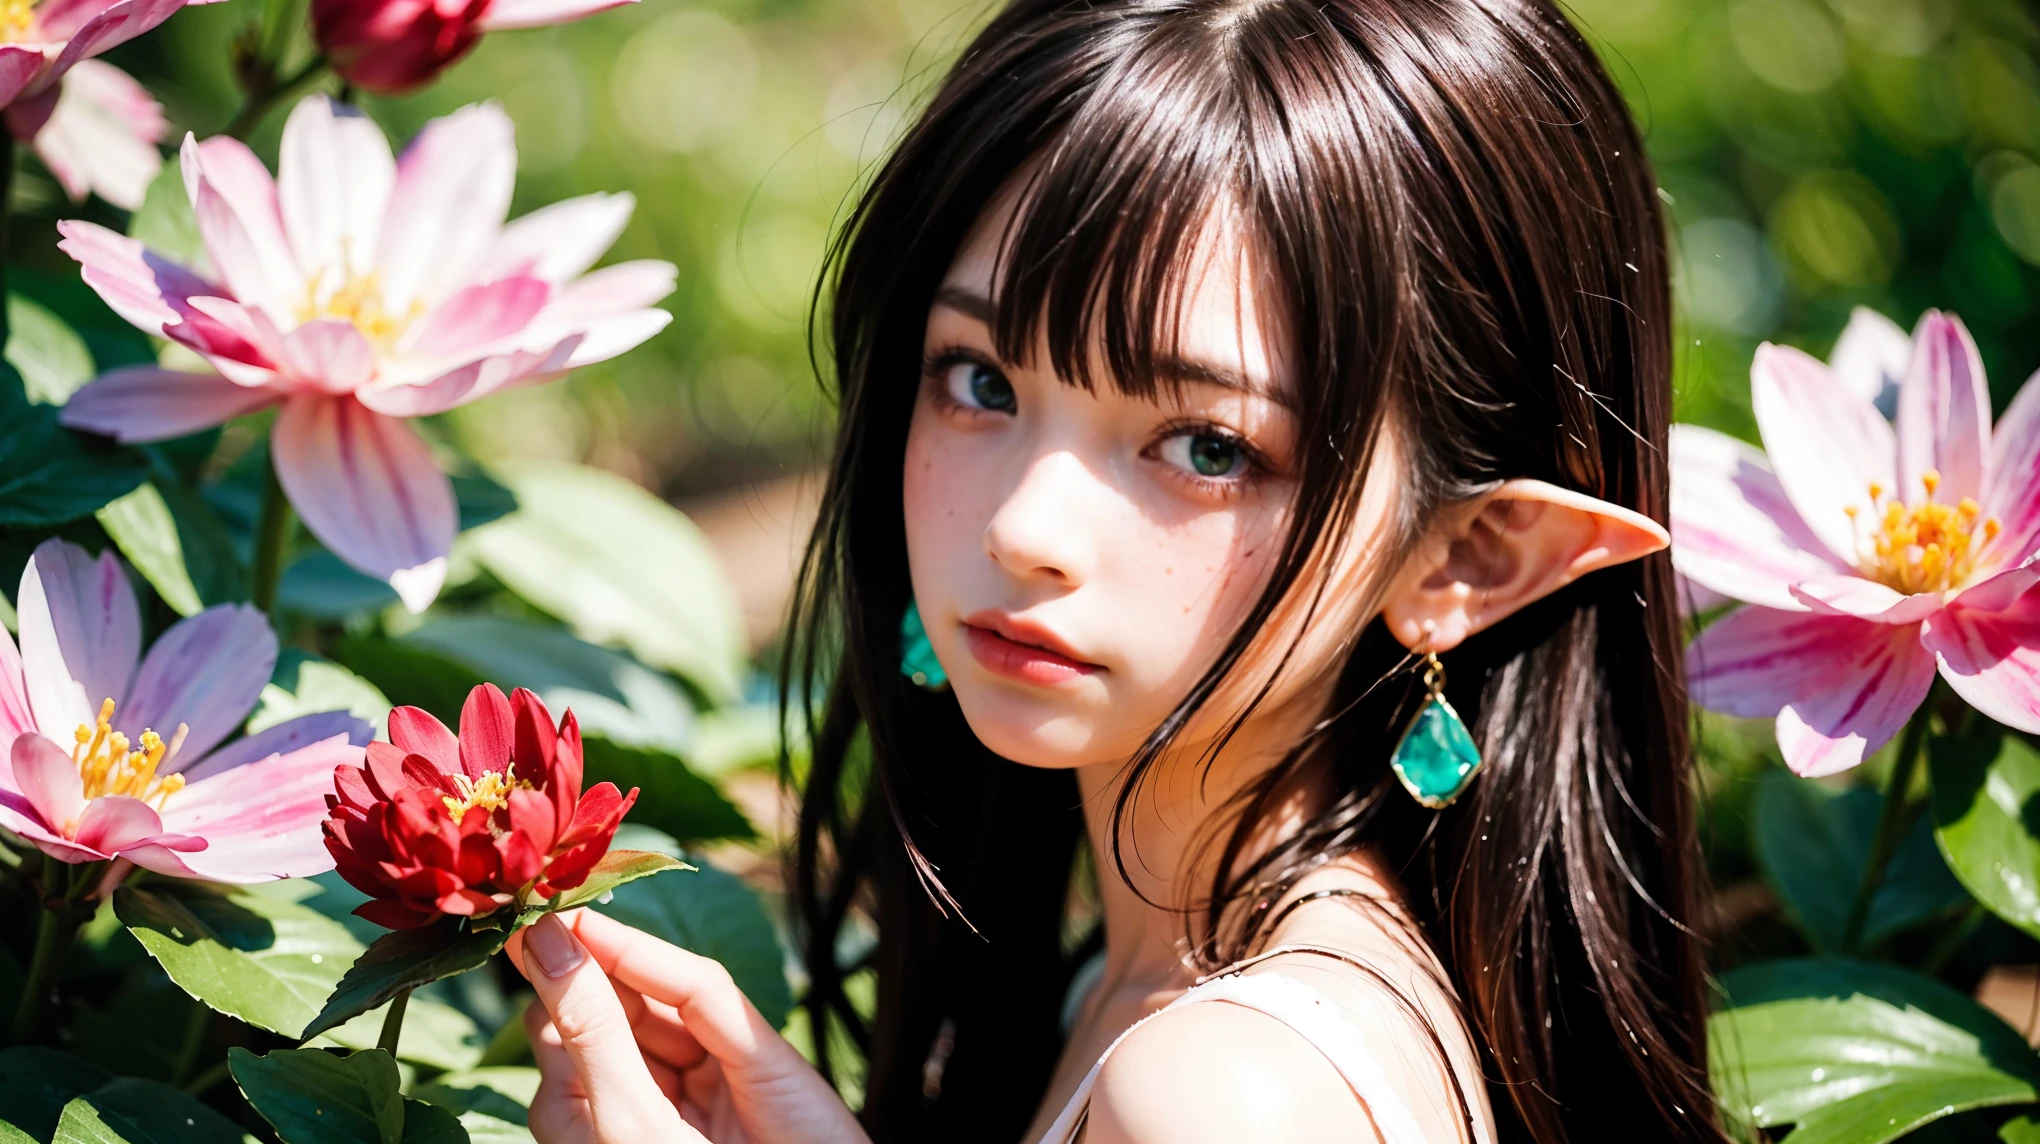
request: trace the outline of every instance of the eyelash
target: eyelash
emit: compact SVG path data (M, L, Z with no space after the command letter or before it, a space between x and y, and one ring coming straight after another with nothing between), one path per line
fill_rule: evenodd
M1158 462L1164 470L1196 492L1221 499L1233 499L1243 495L1273 470L1262 453L1239 433L1209 421L1191 419L1164 424L1155 442L1144 449L1142 455ZM1239 450L1247 469L1237 477L1206 478L1163 461L1156 455L1163 442L1187 435L1220 438ZM924 354L921 370L934 402L943 410L977 417L1006 415L996 411L981 409L954 400L943 382L949 369L966 362L1003 373L985 354L958 344Z

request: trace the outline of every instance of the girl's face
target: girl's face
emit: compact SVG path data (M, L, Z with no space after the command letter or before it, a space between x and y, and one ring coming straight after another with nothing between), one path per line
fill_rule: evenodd
M988 211L946 275L927 318L923 374L905 452L904 511L913 590L930 638L974 733L994 752L1025 765L1064 767L1122 760L1134 752L1215 660L1266 583L1292 506L1296 428L1276 325L1264 313L1253 260L1227 226L1214 225L1189 276L1174 379L1151 400L1125 396L1101 380L1095 393L1067 384L1046 369L1044 352L1027 365L1000 358L990 331L994 262L1011 205ZM1227 710L1224 694L1206 709Z

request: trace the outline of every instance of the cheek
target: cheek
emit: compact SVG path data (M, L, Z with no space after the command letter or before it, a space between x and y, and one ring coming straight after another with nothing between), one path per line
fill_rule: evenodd
M1170 528L1147 528L1126 537L1121 564L1116 570L1113 612L1117 616L1143 684L1171 707L1215 660L1264 586L1272 560L1271 526L1249 513L1210 513Z
M971 462L957 434L944 432L931 414L917 408L906 445L902 477L904 523L910 564L918 595L938 588L928 581L967 549L976 547L984 526L980 506L971 502L973 483L965 478Z

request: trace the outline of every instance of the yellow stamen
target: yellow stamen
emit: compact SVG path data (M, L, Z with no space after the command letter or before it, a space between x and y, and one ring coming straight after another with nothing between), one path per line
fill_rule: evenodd
M133 750L127 737L110 726L116 703L109 698L102 704L95 725L80 725L73 735L77 744L71 756L79 772L84 796L87 800L110 795L123 795L154 803L159 811L186 784L182 775L159 776L160 767L175 755L189 729L182 723L168 745L154 730L144 730Z
M1941 482L1941 475L1935 469L1926 469L1921 474L1921 480L1929 501L1935 495Z
M1864 575L1904 593L1945 592L1966 585L1975 573L1979 550L2000 534L2003 525L1996 517L1982 517L1981 505L1967 496L1952 506L1932 500L1943 481L1937 471L1925 470L1920 477L1927 498L1920 504L1906 505L1895 499L1885 504L1882 513L1867 519L1871 529L1857 566ZM1883 496L1883 487L1875 482L1868 485L1873 505ZM1852 520L1859 519L1856 508L1844 509Z
M404 313L394 313L386 308L375 272L357 276L343 266L340 286L327 293L320 286L327 277L324 269L312 275L307 285L305 301L299 308L300 323L332 318L349 322L382 352L390 352L410 325L426 311L423 304L415 299Z
M502 772L487 771L479 779L470 779L464 775L451 776L460 792L459 796L442 796L451 817L458 822L469 809L478 807L491 814L507 806L510 793L517 789L534 789L531 785L516 778L513 763Z
M0 0L0 43L17 43L34 39L36 22L34 0Z

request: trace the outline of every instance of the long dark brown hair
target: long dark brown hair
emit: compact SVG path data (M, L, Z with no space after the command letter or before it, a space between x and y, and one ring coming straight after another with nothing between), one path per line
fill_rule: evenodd
M1132 760L1114 818L1284 600L1321 592L1312 557L1345 536L1384 426L1394 428L1397 490L1388 551L1407 553L1442 509L1516 477L1539 478L1665 519L1671 350L1666 259L1656 188L1627 110L1589 47L1549 0L1015 0L979 33L863 195L837 242L823 294L841 424L818 523L802 569L783 684L811 730L791 889L810 985L804 1002L825 1073L845 1064L826 1030L840 1030L868 1064L863 1119L878 1141L1016 1140L1035 1111L1062 1043L1057 1014L1078 955L1063 935L1082 823L1072 775L1003 761L975 739L951 696L920 691L898 673L900 617L911 599L901 506L903 454L930 300L964 238L1002 188L1023 187L995 278L999 352L1025 362L1040 348L1069 383L1148 394L1174 331L1186 264L1216 202L1233 208L1279 290L1301 432L1293 522L1267 588L1217 661ZM1386 766L1408 685L1385 685L1405 656L1379 623L1355 634L1323 732L1241 800L1209 891L1181 905L1197 959L1216 968L1265 940L1271 903L1324 860L1365 847L1397 872L1473 1028L1504 1140L1721 1139L1704 1072L1704 964L1691 926L1701 878L1689 804L1687 728L1672 570L1663 555L1591 575L1443 657L1486 764L1467 796L1438 812L1404 796ZM1249 862L1246 842L1283 775L1299 765L1331 767L1337 796L1313 822ZM846 976L867 965L877 973L876 1017L865 1023L845 993ZM853 912L876 923L877 946L859 956L846 937ZM1124 870L1116 840L1099 877Z

